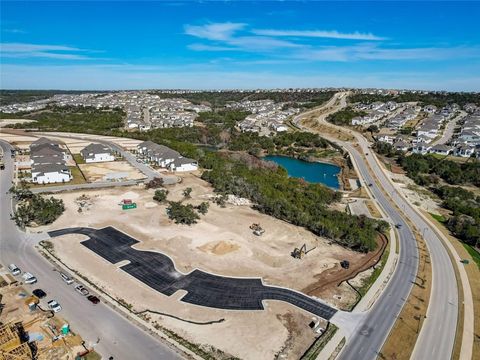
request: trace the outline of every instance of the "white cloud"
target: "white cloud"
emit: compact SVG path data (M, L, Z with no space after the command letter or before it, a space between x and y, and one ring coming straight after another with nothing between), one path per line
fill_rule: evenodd
M236 51L240 50L239 48L224 46L211 45L205 44L195 43L193 44L189 44L187 47L192 50L197 51Z
M2 58L44 58L68 60L87 60L91 58L80 53L88 50L79 49L75 47L59 45L36 44L22 43L0 43L0 52Z
M375 41L386 40L386 38L377 36L371 33L362 33L358 32L350 33L342 33L335 30L334 31L314 30L286 30L264 29L253 29L252 33L263 36L284 37L302 37L321 38L344 39L354 40Z
M227 40L236 32L243 29L247 25L243 23L236 23L226 22L224 23L211 23L203 25L184 25L185 34L186 34L200 38L211 40Z
M233 50L253 52L270 51L277 49L288 48L297 48L303 46L289 41L264 36L250 35L236 35L240 30L244 30L247 25L243 23L238 23L227 22L223 23L211 23L199 26L193 25L185 25L185 34L212 41L212 44L192 44L187 46L194 51L233 51Z
M304 49L292 55L294 58L312 61L340 61L338 62L369 60L374 61L386 60L395 61L409 60L414 61L423 61L428 60L435 61L459 58L480 58L480 48L476 47L428 48L384 48L369 44L359 44L351 46L334 46Z

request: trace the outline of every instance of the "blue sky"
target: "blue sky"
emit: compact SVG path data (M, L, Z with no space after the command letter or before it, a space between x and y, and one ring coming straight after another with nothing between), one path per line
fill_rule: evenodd
M334 87L369 87L480 91L480 28L478 21L480 2L265 2L206 1L94 2L44 2L1 2L1 89L76 89L219 88Z

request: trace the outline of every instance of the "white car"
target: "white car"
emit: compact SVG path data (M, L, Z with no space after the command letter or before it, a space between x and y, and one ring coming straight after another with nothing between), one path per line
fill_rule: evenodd
M75 290L81 294L81 295L86 296L90 293L89 292L82 284L79 284L75 286Z
M73 283L75 281L66 274L62 272L60 273L63 280L69 285Z
M58 312L62 309L59 303L55 300L52 300L48 301L48 307L56 313Z
M16 276L21 274L21 270L14 264L10 264L8 267L9 271L13 274L12 275Z
M30 273L29 272L25 272L22 276L22 277L24 280L25 284L33 284L37 282L37 278Z

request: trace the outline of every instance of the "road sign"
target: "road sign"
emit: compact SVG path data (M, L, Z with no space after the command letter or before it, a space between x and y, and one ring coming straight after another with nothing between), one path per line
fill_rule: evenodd
M129 204L123 204L122 206L122 210L133 209L137 208L137 204L136 203L133 203Z

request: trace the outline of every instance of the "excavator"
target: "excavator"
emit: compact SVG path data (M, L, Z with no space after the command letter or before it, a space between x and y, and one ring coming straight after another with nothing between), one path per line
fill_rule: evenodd
M301 259L307 254L316 248L317 247L310 248L312 249L307 250L306 245L307 244L303 244L300 248L296 248L291 252L291 256L297 259Z

